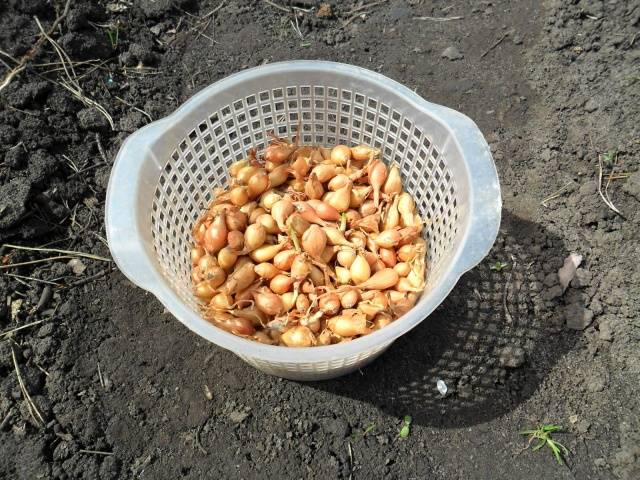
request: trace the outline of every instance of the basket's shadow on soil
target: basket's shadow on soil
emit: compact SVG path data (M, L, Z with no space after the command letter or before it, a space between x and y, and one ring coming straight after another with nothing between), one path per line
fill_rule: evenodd
M553 335L563 310L541 300L542 278L555 271L567 254L560 240L538 225L503 211L502 227L498 238L488 258L471 271L465 274L445 301L428 319L399 339L379 358L360 372L330 381L311 384L316 388L369 403L392 415L412 415L414 423L447 428L469 426L487 421L509 412L534 393L548 372L569 347L562 335ZM436 388L437 380L443 380L449 389L444 397ZM501 272L490 267L499 259L509 264Z

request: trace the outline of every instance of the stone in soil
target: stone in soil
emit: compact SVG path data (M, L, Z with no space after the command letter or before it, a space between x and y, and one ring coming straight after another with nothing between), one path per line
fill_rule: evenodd
M441 57L444 58L448 59L452 61L459 60L464 58L464 55L459 51L457 47L453 46L449 46L442 52Z
M583 330L589 326L592 323L594 315L592 311L578 304L572 304L565 307L565 319L567 328L574 330Z
M8 228L17 223L26 212L26 203L30 193L31 187L28 182L21 178L16 178L0 186L0 229Z
M99 111L94 108L86 108L78 112L78 118L79 124L82 129L89 130L103 130L108 128L109 124L106 118Z
M525 358L525 351L521 347L511 346L507 346L502 349L499 354L499 358L500 364L504 367L513 368L517 368L524 364Z
M640 201L640 170L638 170L629 177L626 181L623 187L622 186L623 191L632 196L637 200Z

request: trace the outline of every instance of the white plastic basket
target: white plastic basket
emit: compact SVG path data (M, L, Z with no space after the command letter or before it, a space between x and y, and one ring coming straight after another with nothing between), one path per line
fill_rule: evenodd
M153 293L174 316L197 334L227 349L266 373L297 380L316 380L338 377L361 367L379 356L394 340L420 323L444 300L462 274L482 260L494 242L499 227L501 211L500 189L497 174L487 143L474 122L459 112L428 102L404 86L384 76L359 67L323 61L292 61L257 67L234 74L202 90L171 115L134 132L122 145L112 169L106 199L106 227L110 250L119 268L134 284ZM210 201L213 187L228 183L227 167L234 161L245 157L249 148L266 146L269 130L282 137L295 134L300 119L302 124L301 144L368 144L382 149L384 162L396 161L400 166L405 187L413 196L422 216L432 219L424 231L428 242L428 267L426 288L416 306L399 320L378 331L348 343L312 348L290 348L258 344L218 329L199 315L198 303L191 291L189 250L191 226Z

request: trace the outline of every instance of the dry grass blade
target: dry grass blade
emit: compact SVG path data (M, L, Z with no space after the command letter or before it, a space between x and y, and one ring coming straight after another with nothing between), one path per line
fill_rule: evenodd
M40 320L38 321L32 322L16 328L0 333L0 338L5 337L7 337L18 331L32 327L36 325L38 325L46 321L47 320Z
M62 48L43 28L38 18L34 17L37 25L42 35L52 46L58 55L62 64L62 67L68 80L63 80L57 83L61 86L66 89L86 106L96 108L107 120L112 130L116 129L112 118L105 108L95 101L87 96L83 91L77 80L77 76L74 69L73 64L70 58Z
M54 21L46 34L41 28L42 33L34 45L22 56L18 62L18 65L8 72L3 80L0 84L0 92L9 85L14 77L24 70L25 70L28 63L36 54L46 39L51 35L66 16L69 10L71 0L67 0L64 7L63 11Z
M265 3L275 8L288 13L291 11L287 8L277 4L269 0L264 0L264 4Z
M4 247L11 248L19 250L36 251L46 252L53 253L58 253L75 257L79 257L102 261L109 262L113 261L111 259L92 254L82 252L48 248L34 247L28 247L10 244L4 244Z
M76 258L75 256L67 255L60 255L62 256L47 257L49 258L35 260L4 265L0 265L0 270L22 266L30 265L52 261L65 259L69 259Z
M443 22L459 20L464 19L464 16L444 17L419 16L421 17L414 17L414 20L425 20L439 22Z
M601 197L607 206L613 211L619 215L623 216L622 212L613 204L609 197L608 192L608 187L611 180L611 175L605 187L604 192L602 188L603 170L603 166L602 155L598 154L598 165L599 169L598 176L598 192Z
M11 348L12 358L21 391L24 398L27 403L29 413L37 426L43 426L45 422L42 416L37 407L31 398L26 388L21 375L18 365L13 346Z
M545 207L548 207L547 202L560 196L569 186L573 184L573 182L569 182L563 186L555 192L548 196L544 199L541 201L541 205Z

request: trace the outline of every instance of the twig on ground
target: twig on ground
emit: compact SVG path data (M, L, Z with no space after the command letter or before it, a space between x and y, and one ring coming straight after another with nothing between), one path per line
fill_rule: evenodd
M1 432L8 423L10 419L13 414L13 408L10 408L7 414L3 420L0 424L0 430Z
M312 11L312 8L307 9L295 6L292 6L289 8L276 4L276 3L269 0L263 0L264 2L273 7L285 12L289 13L292 11L297 11L305 13L308 13Z
M81 453L93 454L109 456L114 455L114 453L112 452L101 451L84 449L79 449L78 452Z
M100 155L105 163L108 163L108 160L104 150L101 141L100 136L97 132L95 135L97 147Z
M63 286L60 284L52 281L40 279L34 277L26 276L10 273L5 273L4 275L16 278L16 279L20 279L38 282L39 283L43 283L51 285L58 287Z
M11 82L13 78L25 69L29 61L33 59L46 39L51 35L66 16L69 10L71 0L67 0L62 13L55 19L47 33L42 30L42 33L35 43L20 59L16 67L15 67L6 74L3 80L0 84L0 91L7 87Z
M111 259L88 253L67 250L47 248L35 247L28 247L10 244L4 244L4 247L11 248L19 250L36 251L55 253L59 253L72 256L79 257L108 262L112 262Z
M24 384L18 365L13 344L11 347L12 358L14 365L20 388L25 401L26 401L29 413L37 426L43 426L45 422L42 416L37 407L31 398Z
M225 1L224 0L220 2L220 4L211 11L203 16L202 19L205 19L213 15L218 11L225 5Z
M373 7L381 4L386 2L388 0L378 0L380 1L373 2L368 4L362 5L353 9L346 13L348 15L352 15L342 24L342 28L344 28L358 18L365 14L367 10Z
M349 475L349 479L352 479L353 477L354 464L352 447L350 442L348 442L347 447L348 445L349 463L349 468L350 470Z
M64 289L72 288L84 285L104 276L113 270L107 269L101 271L96 274L82 279L62 287Z
M150 122L153 122L153 119L150 114L143 110L126 101L120 97L116 96L113 97L117 99L117 100L126 105L143 114L148 118Z
M100 385L103 387L101 388L105 388L105 384L101 371L99 361L97 364L97 368Z
M420 17L414 17L414 20L425 20L439 22L443 22L459 20L464 19L464 16L444 17L438 17L422 16Z
M510 32L506 32L503 36L492 45L490 46L488 50L487 50L479 57L481 58L485 57L485 56L498 46L505 39L509 36Z
M0 338L5 337L7 337L18 331L32 327L40 324L45 322L46 320L43 319L38 321L32 322L10 330L0 333Z
M513 319L510 313L507 303L508 295L511 283L513 277L513 273L517 264L516 258L512 255L511 257L513 262L504 288L502 302L505 315L508 324L513 324Z
M358 7L356 7L345 13L348 15L365 10L383 3L386 3L387 0L381 0L367 4L362 5Z

